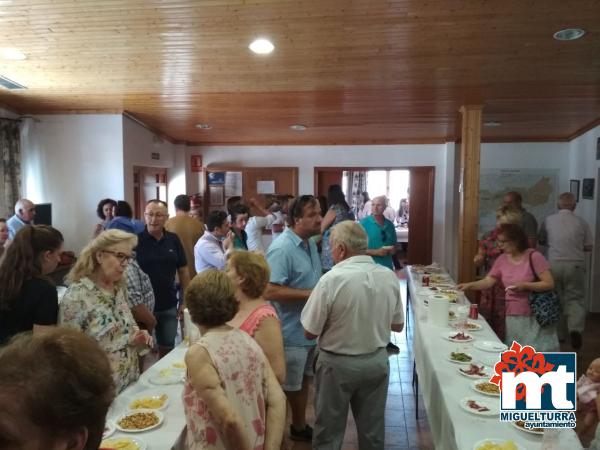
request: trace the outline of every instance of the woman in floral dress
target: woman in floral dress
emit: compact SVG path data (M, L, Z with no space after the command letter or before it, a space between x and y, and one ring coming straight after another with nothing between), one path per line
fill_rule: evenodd
M190 450L221 450L233 448L237 450L280 450L286 414L285 397L265 356L258 344L247 333L225 324L235 316L239 306L235 296L235 287L227 274L221 271L209 270L197 275L190 283L184 297L193 321L200 329L202 336L198 341L190 346L185 358L188 374L183 394L184 409L187 423L186 448Z
M478 252L474 258L474 262L476 267L480 268L482 275L487 274L502 251L498 245L497 240L499 228L502 224L519 224L521 220L521 213L516 209L509 207L500 207L496 212L496 228L489 232L483 235L479 243L479 247ZM501 282L497 282L492 288L482 290L480 295L479 306L479 312L483 315L499 338L504 341L505 335L505 288Z
M151 345L153 338L144 330L139 330L126 301L125 270L131 258L132 250L137 243L137 239L135 235L118 230L109 230L102 233L84 248L75 265L67 276L68 288L59 306L59 323L75 327L97 341L107 354L112 368L115 383L119 393L139 378L139 365L136 348Z
M334 264L331 253L329 238L330 233L334 226L343 221L348 220L354 220L354 215L350 210L350 208L345 199L345 196L340 185L330 185L328 191L327 202L329 209L323 218L321 223L322 245L321 257L322 267L324 271L330 270Z

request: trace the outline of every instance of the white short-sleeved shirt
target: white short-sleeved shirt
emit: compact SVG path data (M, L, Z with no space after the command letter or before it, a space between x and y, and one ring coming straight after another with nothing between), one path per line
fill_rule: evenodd
M552 261L584 261L585 257L584 246L592 245L592 237L589 225L581 218L575 215L571 210L564 209L556 213L547 217L543 223L540 232L540 240L547 242L548 250L548 259Z
M370 256L361 255L349 258L335 265L332 270L323 275L313 290L301 314L301 322L305 330L312 334L319 336L319 347L324 350L339 354L352 355L367 354L387 345L390 337L391 325L404 323L404 319L399 282L394 272L385 267L375 263Z
M262 232L265 227L270 227L276 219L274 215L270 214L266 217L256 216L251 217L246 225L245 230L247 234L247 246L249 251L259 251L263 253L266 251L262 240Z

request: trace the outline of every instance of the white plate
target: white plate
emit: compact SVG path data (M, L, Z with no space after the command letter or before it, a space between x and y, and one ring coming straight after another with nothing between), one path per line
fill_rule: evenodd
M469 356L471 357L471 361L458 361L451 358L451 353L447 355L447 359L452 362L456 364L460 364L462 365L467 364L471 364L474 360L473 355L463 352L453 352L456 353L464 353Z
M121 431L129 433L135 433L147 431L156 428L160 426L164 420L164 415L160 411L147 409L138 409L136 410L130 410L122 414L115 420L116 428ZM151 426L141 429L131 429L123 428L119 425L119 421L127 416L129 416L138 413L152 413L156 415L159 419L157 423Z
M498 401L495 402L491 400L484 400L477 398L473 398L467 397L462 399L459 403L461 407L466 411L473 414L481 416L495 416L499 415L499 408ZM474 401L477 405L486 407L490 410L486 411L478 411L468 406L469 401Z
M182 369L176 369L168 368L166 369L161 369L158 373L154 374L149 378L149 382L155 385L168 385L182 383Z
M107 438L112 435L115 431L116 430L115 425L112 421L107 420L105 423L105 427L102 438L104 439Z
M166 393L152 390L148 390L139 393L134 396L132 396L128 402L128 408L133 411L141 409L163 410L167 408L170 401L169 397ZM135 408L135 409L131 407L132 403L136 401L136 400L140 400L144 398L159 399L162 395L166 395L166 401L160 407L156 408L147 407Z
M138 446L139 450L146 450L148 445L144 442L138 439L127 437L117 437L113 438L107 439L105 441L103 438L102 444L101 442L100 448L113 448L106 445L110 445L110 442L113 442L118 440L121 441L125 440L130 442Z
M469 368L464 368L462 367L458 369L459 373L464 376L468 378L475 379L481 379L485 378L489 379L494 374L493 370L488 367L484 366L482 370L485 374L485 376L477 375L471 375L464 372L460 369L467 369ZM478 367L483 367L480 365L478 365Z
M475 348L485 351L498 353L503 351L509 348L504 344L500 342L494 341L478 341L474 343Z
M460 343L469 342L473 340L473 337L468 333L464 333L465 338L467 339L454 339L451 337L457 335L458 331L454 331L450 333L446 333L442 335L444 338L448 340L456 343Z
M465 327L465 332L481 331L483 327L479 324L475 322L469 321L468 321L466 326ZM456 329L460 328L458 323L455 323L451 324L452 329L453 328L457 328Z
M498 397L500 396L500 392L496 393L492 393L483 391L478 388L478 384L485 383L489 383L490 382L484 379L480 379L480 380L473 381L472 385L471 383L471 388L476 392L480 394L492 397Z
M538 431L530 430L525 428L519 427L516 423L512 422L511 421L511 425L521 431L539 436L541 436L545 433Z
M512 440L500 439L485 439L478 442L474 445L473 450L480 450L486 443L497 444L504 444ZM526 448L513 441L512 441L515 445L518 450L526 450Z

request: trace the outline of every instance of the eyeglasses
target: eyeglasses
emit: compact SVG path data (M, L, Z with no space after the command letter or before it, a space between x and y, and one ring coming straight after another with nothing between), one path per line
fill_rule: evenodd
M161 219L165 217L166 217L166 215L161 213L144 213L145 216L149 218L154 218Z
M121 252L117 252L108 250L101 250L105 253L107 253L111 254L117 258L121 264L129 264L133 258L132 256Z

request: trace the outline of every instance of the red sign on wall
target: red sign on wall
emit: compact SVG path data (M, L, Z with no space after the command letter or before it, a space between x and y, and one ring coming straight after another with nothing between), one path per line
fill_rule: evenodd
M202 170L202 155L191 155L191 172L201 172Z

